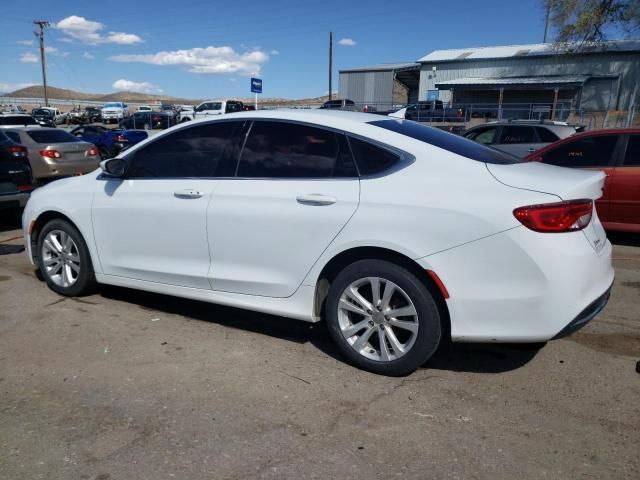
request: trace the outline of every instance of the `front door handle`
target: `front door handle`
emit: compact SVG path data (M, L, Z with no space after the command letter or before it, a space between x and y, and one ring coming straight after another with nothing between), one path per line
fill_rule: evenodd
M174 192L174 196L178 198L199 198L203 196L204 192L199 191L195 189L185 189L177 191Z
M304 205L319 206L324 206L331 205L336 203L337 199L333 197L320 194L310 194L306 195L303 195L296 197L297 202Z

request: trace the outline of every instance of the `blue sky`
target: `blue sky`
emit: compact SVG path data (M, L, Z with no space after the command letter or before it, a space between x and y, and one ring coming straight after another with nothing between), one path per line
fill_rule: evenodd
M328 93L328 31L334 31L334 90L337 90L339 69L386 62L413 61L435 49L538 42L542 40L544 25L541 0L462 0L452 3L431 0L395 2L388 0L349 1L345 0L325 0L321 2L294 0L259 2L251 0L229 1L204 0L162 1L138 0L134 2L55 0L4 0L0 17L3 32L0 49L3 66L0 70L0 92L41 82L39 55L32 22L35 18L49 20L55 26L46 30L48 81L50 85L94 93L106 93L122 89L142 91L193 98L249 97L249 78L253 73L263 78L264 97L305 98Z

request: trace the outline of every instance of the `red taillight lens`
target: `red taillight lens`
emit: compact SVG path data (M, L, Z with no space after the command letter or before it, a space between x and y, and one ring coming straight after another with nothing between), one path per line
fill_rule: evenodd
M97 156L98 154L98 149L94 146L93 146L86 152L87 156Z
M39 152L41 156L54 159L54 158L57 159L62 157L62 154L56 150L40 150Z
M34 189L33 185L17 185L17 189L20 191L25 192L29 192L33 190Z
M27 151L26 147L19 145L15 145L13 146L9 146L8 149L12 156L16 157L23 158L27 157Z
M593 202L589 199L581 199L554 203L526 206L517 208L513 212L514 216L525 226L530 229L539 232L546 232L553 233L575 231L583 229L588 225L591 219L593 210Z

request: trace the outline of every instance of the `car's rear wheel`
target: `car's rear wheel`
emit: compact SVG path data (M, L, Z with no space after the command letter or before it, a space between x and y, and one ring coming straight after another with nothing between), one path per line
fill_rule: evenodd
M54 219L47 223L39 233L37 245L39 270L50 288L57 293L67 296L76 296L90 293L96 285L95 277L89 252L83 237L75 227L65 220L61 219Z
M434 298L425 285L410 271L391 262L380 260L360 260L346 267L331 284L326 303L326 317L330 334L343 354L357 367L376 373L388 375L403 375L414 371L427 361L437 349L441 336L440 316Z

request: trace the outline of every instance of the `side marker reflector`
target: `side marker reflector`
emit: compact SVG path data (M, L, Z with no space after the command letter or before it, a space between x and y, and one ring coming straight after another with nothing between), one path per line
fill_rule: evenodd
M444 284L435 272L431 270L426 270L429 275L435 283L441 292L444 298L447 299L449 298L449 294Z

